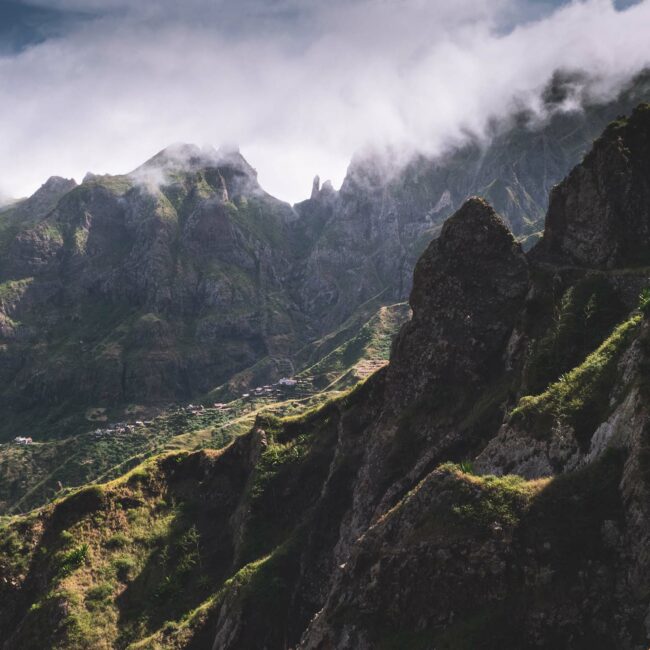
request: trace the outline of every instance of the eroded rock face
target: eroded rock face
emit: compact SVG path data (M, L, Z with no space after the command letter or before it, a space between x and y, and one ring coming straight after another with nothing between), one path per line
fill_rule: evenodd
M614 500L597 515L581 517L581 524L593 534L589 548L579 553L570 540L556 535L552 526L567 515L576 516L577 507L569 507L562 515L552 509L553 500L569 496L552 491L539 493L537 505L520 509L513 501L512 518L505 522L495 512L481 523L473 522L462 513L481 508L486 496L478 479L460 478L445 468L433 472L400 503L358 540L346 565L338 573L326 603L309 625L299 647L310 650L372 648L395 642L400 647L463 647L492 649L549 647L584 648L586 641L601 647L634 647L634 617L642 614L615 568L627 553ZM618 618L616 628L607 624L594 612L609 611ZM602 497L611 498L621 467L603 490ZM569 574L582 579L569 578L569 589L559 576L567 578ZM603 469L603 486L609 478ZM567 573L566 560L573 564Z
M65 179L52 178L33 197L0 214L3 223L12 225L0 232L0 283L34 279L16 309L2 312L0 331L10 347L3 353L3 383L14 386L6 403L34 407L23 394L38 376L40 403L51 405L72 377L82 400L101 394L112 400L150 400L160 386L159 402L186 398L208 390L261 362L270 367L291 367L299 349L335 330L369 304L379 306L403 300L410 292L413 266L431 239L439 235L446 219L473 193L487 197L518 236L537 236L549 188L577 161L607 120L649 93L647 77L640 77L614 103L588 106L583 114L562 111L562 102L582 87L583 78L560 75L551 85L546 101L549 119L542 125L526 114L496 128L488 146L471 143L435 159L418 157L396 171L394 161L371 155L353 160L340 192L327 183L314 182L310 199L292 208L263 192L254 170L237 151L203 149L190 145L175 145L159 153L128 176L87 176L80 187ZM117 328L150 312L170 322L169 349L141 350L141 354L126 353ZM108 354L107 375L87 391L77 377L95 376ZM46 350L33 351L35 339L62 352L54 369ZM156 377L139 389L149 363ZM89 331L107 343L102 350L94 348ZM75 324L66 342L63 324ZM110 305L110 319L100 305ZM52 296L46 305L39 298ZM38 311L29 307L41 301Z
M393 165L394 161L378 155L357 156L352 162L339 193L326 191L326 184L308 200L295 207L302 220L312 218L314 243L302 267L301 308L329 327L346 319L358 304L379 297L387 301L404 300L410 293L414 265L430 241L438 236L444 222L461 207L468 198L475 195L484 197L503 218L516 236L525 239L526 249L533 245L542 229L550 189L564 178L581 159L609 121L650 97L650 80L647 75L640 76L614 103L594 104L580 94L588 84L580 75L558 74L550 83L545 99L548 118L543 124L529 114L520 114L509 123L497 125L488 144L471 142L435 158L417 156L397 170ZM585 112L565 111L565 100L585 102Z
M461 449L476 446L483 436L494 435L500 417L498 400L488 401L488 407L475 418L467 417L486 391L504 382L509 373L506 362L507 344L529 287L528 264L521 249L500 217L481 199L470 199L443 227L440 237L431 244L416 266L410 302L413 312L412 320L403 326L393 345L390 364L383 375L372 379L381 383L382 403L365 433L366 443L352 497L353 505L341 528L341 537L337 547L337 558L343 562L359 536L398 501L439 463Z
M590 647L641 648L645 642L648 599L638 588L650 566L643 544L647 538L647 455L649 420L645 405L648 325L633 311L644 271L599 275L568 267L566 257L534 254L527 261L491 209L480 201L469 201L445 226L417 264L411 298L413 317L395 341L390 367L373 382L383 395L362 435L365 447L351 495L351 508L340 524L340 537L334 552L337 565L324 604L303 635L300 647L312 649L376 648L385 643L434 647L465 643L478 648ZM582 369L563 380L568 388L522 419L508 417L544 345L559 351L558 336L585 340L587 328L600 327L604 347ZM503 520L505 501L494 500L499 479L467 476L458 483L445 469L435 469L443 459L473 459L476 473L517 473L533 479L512 503L514 508ZM626 201L614 210L609 187L595 213L612 216L644 195L647 177L630 175ZM469 444L475 434L468 421L489 419L486 401L503 404L482 452ZM606 307L598 307L600 296L623 321L619 340L592 319L611 323ZM638 251L643 251L650 239L639 224L629 224ZM641 169L650 152L637 148L628 162L629 169ZM456 529L460 519L476 516L483 523L472 533ZM618 242L629 241L628 222L621 220ZM582 223L583 233L581 242L590 239L589 227ZM505 380L510 389L489 393ZM579 174L573 177L572 193L581 182ZM594 612L607 612L612 626ZM548 480L561 473L563 480Z
M509 649L547 648L641 650L650 639L650 552L650 425L648 381L650 326L637 306L639 289L648 280L645 270L589 270L558 255L524 254L502 221L483 200L471 199L451 218L417 264L411 297L413 317L396 338L390 364L349 394L302 418L279 420L260 415L253 430L224 451L162 461L186 476L185 495L194 493L192 476L199 476L203 553L220 558L212 597L177 625L146 631L149 642L176 648L353 650L397 647ZM246 245L270 286L281 278L270 253L212 198L190 214L186 242L200 258L206 240L218 247L221 236ZM174 308L159 314L140 315L123 343L136 349L148 340L152 353L161 353L175 336ZM158 392L157 377L174 376L162 353L139 366L155 369L152 377L137 376L138 383ZM221 327L239 328L242 322L222 323L214 312L201 321L201 340L216 341ZM217 282L200 285L216 303L242 287ZM318 233L325 204L311 205L307 230ZM5 302L12 311L31 284L15 286ZM156 304L159 289L136 281L133 292L142 292ZM44 617L26 592L21 612ZM252 317L246 322L251 340L262 325ZM637 181L642 195L645 180L631 174L630 201ZM21 587L5 580L4 589L12 595ZM210 456L210 475L196 470ZM643 231L636 229L639 247L646 246ZM539 395L526 395L530 385L538 386ZM182 273L198 272L187 261ZM490 476L515 471L524 476ZM628 161L634 170L642 161Z
M504 349L524 300L529 285L528 264L522 251L503 221L485 201L474 198L467 201L458 212L445 223L439 237L431 243L416 265L410 302L414 317L403 328L394 344L389 372L389 390L397 396L403 393L411 399L421 396L425 390L434 390L443 384L481 384L490 374L492 366L502 366ZM417 366L419 372L411 371Z
M628 119L622 119L610 125L597 141L589 154L551 194L543 241L540 248L547 254L572 263L590 267L617 268L647 265L650 260L650 105L644 104L636 108Z
M163 152L127 177L88 176L78 188L73 182L55 178L4 217L17 227L17 234L0 243L7 247L0 270L3 348L0 375L3 385L0 400L28 418L30 408L66 403L66 392L81 407L86 403L169 402L207 391L266 356L283 359L304 340L303 327L285 282L295 246L288 230L295 215L291 207L270 197L260 188L254 171L238 153L222 153L183 148Z

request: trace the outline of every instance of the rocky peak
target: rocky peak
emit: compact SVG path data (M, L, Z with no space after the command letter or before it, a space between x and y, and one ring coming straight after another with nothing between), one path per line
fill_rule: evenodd
M329 203L336 197L337 193L333 186L331 181L327 180L321 184L320 176L316 175L312 184L312 189L309 201L323 203Z
M415 269L413 287L410 298L414 319L437 320L442 328L451 324L446 317L462 311L465 318L488 317L495 315L479 309L494 299L507 302L512 296L520 294L522 281L516 282L514 287L506 286L510 279L521 280L521 273L527 277L527 263L519 246L505 223L487 202L480 198L473 197L467 200L459 210L444 224L439 238L433 241L421 257ZM452 292L452 288L460 289L459 293Z
M40 196L66 193L67 192L75 188L77 184L74 179L68 179L57 176L51 176L37 191L33 196Z
M414 318L403 328L395 342L391 359L390 373L400 386L416 380L421 388L433 380L447 380L460 374L464 380L477 378L486 363L501 356L528 288L528 264L519 244L515 240L504 222L484 200L471 197L443 226L440 236L430 244L416 265L410 301ZM412 369L416 364L425 369L414 376Z
M551 194L544 237L537 252L566 262L586 267L609 268L650 265L650 104L640 104L628 119L621 118L610 125L596 142L588 155Z
M232 200L240 196L262 195L263 191L257 180L257 171L246 161L237 147L221 147L217 149L210 147L201 148L193 144L178 143L167 147L130 173L129 176L142 184L156 188L182 181L194 182L203 178L207 179L209 184L214 186L218 195L224 200Z
M141 169L190 170L196 169L205 166L216 159L217 153L213 148L207 149L202 149L196 145L185 143L175 143L165 148L156 154L137 169Z
M56 176L52 176L31 196L18 204L17 208L17 212L22 215L23 214L33 220L37 220L47 215L56 205L62 197L77 186L75 179L67 179Z
M159 171L169 174L201 171L207 168L225 168L256 179L257 173L241 154L237 147L221 147L217 150L213 147L200 147L194 144L176 143L165 148L134 170L131 174L135 175L150 171Z
M317 174L313 181L312 185L312 189L310 198L313 200L317 199L320 191L320 178Z
M200 147L194 144L177 143L169 146L159 152L137 169L143 169L154 168L172 171L198 171L207 167L231 167L247 175L255 177L257 173L241 154L237 147L221 147L217 150L213 147Z
M221 146L216 152L216 162L218 167L226 167L239 172L251 178L257 179L257 170L251 165L248 162L241 153L238 147L230 146Z

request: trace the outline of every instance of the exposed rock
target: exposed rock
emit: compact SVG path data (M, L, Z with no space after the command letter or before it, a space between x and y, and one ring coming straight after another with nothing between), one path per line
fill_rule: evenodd
M34 406L58 403L67 391L80 404L99 397L104 403L170 401L208 391L269 354L282 358L304 342L303 328L284 282L294 245L288 229L296 215L290 207L265 194L257 182L254 170L234 151L203 151L189 146L164 151L128 177L93 176L80 186L53 179L24 205L40 205L57 195L56 207L45 214L32 212L30 220L9 242L0 278L24 289L2 292L14 297L4 305L2 363L2 403L11 405L20 423ZM139 332L146 316L151 324L166 323L164 335ZM23 336L5 318L19 319ZM180 344L189 334L191 345ZM17 426L6 418L6 427ZM56 346L57 356L47 353Z
M650 261L650 138L650 103L636 108L628 119L622 118L608 127L605 132L595 143L591 152L551 194L544 237L540 247L547 254L577 264L593 267L615 268L648 265Z
M585 95L586 80L573 74L556 78L545 100L548 120L542 123L534 116L521 113L512 123L495 125L490 143L472 143L433 159L419 158L396 170L394 161L371 155L354 159L339 193L328 182L315 184L311 198L292 208L263 192L254 170L234 147L215 149L175 144L125 176L88 175L80 187L61 179L51 179L33 197L0 213L0 284L35 278L13 309L3 315L0 379L5 387L0 403L20 412L5 418L8 431L29 426L35 398L44 407L56 404L62 416L84 407L58 403L65 382L73 381L80 403L98 392L111 401L190 399L258 366L296 366L304 346L358 319L362 311L403 300L410 292L413 266L429 241L440 233L443 223L471 195L480 194L495 204L517 236L536 236L550 186L575 164L606 120L649 93L647 77L641 76L615 101L601 106ZM152 313L170 323L167 347L143 345L140 350L124 345L123 334L141 316ZM586 101L585 113L566 111L565 103L578 95ZM100 375L108 354L107 377L97 377L98 389L77 378ZM149 363L156 369L147 389L140 386Z
M501 219L484 200L470 199L449 219L418 261L411 294L412 320L403 327L393 346L390 364L348 394L303 417L282 420L260 415L251 431L223 451L163 456L151 474L69 497L33 516L9 522L26 546L0 545L0 596L11 605L0 611L0 632L10 639L8 647L29 647L32 630L39 629L38 643L64 645L82 630L61 625L77 612L85 613L97 566L113 562L112 551L95 535L142 520L125 516L122 507L152 501L144 520L173 516L172 531L192 521L200 533L196 562L175 585L182 597L164 601L178 622L159 609L160 565L149 562L134 581L125 580L113 611L119 623L103 629L118 640L123 619L139 622L128 628L134 642L172 648L191 647L330 650L422 647L530 650L541 648L638 650L647 646L650 615L650 501L648 381L650 325L635 297L648 276L642 269L589 271L559 256L524 254ZM216 174L187 177L188 194L169 203L193 202L191 211L168 211L162 195L122 194L126 206L114 229L128 228L138 214L157 226L138 235L158 253L140 265L131 257L129 292L153 311L137 315L119 343L131 354L104 349L143 386L164 393L157 381L184 378L193 370L168 353L186 314L199 314L201 339L216 347L222 333L244 333L251 346L261 331L263 345L280 347L286 321L272 310L239 313L249 301L282 289L281 258L265 237L255 237L216 195L200 198L204 182L220 188ZM57 520L80 535L91 534L94 567L80 567L71 581L83 594L54 605L34 593L52 594L61 555ZM63 248L64 271L84 269L89 287L122 291L102 270L92 255L76 239L73 248ZM227 277L201 284L201 270L191 263L215 248L220 262L257 276L255 286ZM338 207L324 201L323 190L297 210L308 216L304 232L319 233L319 219ZM192 260L165 257L167 233L174 231ZM13 286L6 304L17 310L32 284ZM4 557L29 557L29 576L22 578ZM57 393L76 374L59 357ZM97 227L96 210L77 212L82 230ZM636 188L645 193L645 180L632 173L626 195L632 205ZM208 310L205 295L215 304L239 307L227 313ZM35 382L29 392L54 390L50 381ZM194 509L165 510L177 497ZM328 282L345 294L331 265ZM337 252L343 265L355 246ZM101 532L93 518L104 505ZM347 217L348 234L357 228L351 212ZM640 250L649 243L637 228ZM320 260L332 265L332 247ZM514 470L535 480L504 474ZM167 271L172 281L155 283ZM301 271L314 262L303 257Z
M317 174L314 179L313 181L311 194L310 198L311 200L315 200L317 199L320 192L320 178Z
M389 389L397 395L404 394L411 400L441 388L444 383L469 387L485 381L492 371L491 366L502 364L504 350L528 289L528 266L525 256L504 223L485 201L473 197L443 226L440 237L431 243L416 265L410 301L413 315L395 340L389 374ZM411 371L417 364L419 372L415 374Z

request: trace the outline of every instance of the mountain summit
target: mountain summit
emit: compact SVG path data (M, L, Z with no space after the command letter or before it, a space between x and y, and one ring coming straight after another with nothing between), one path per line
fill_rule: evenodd
M628 218L647 198L648 137L648 107L644 106L612 125L554 193L547 216L548 229L537 248L525 254L503 220L484 199L470 198L448 219L417 261L410 298L413 315L395 338L389 365L323 407L284 420L259 412L251 429L224 449L164 454L105 485L91 485L5 525L0 551L0 635L6 648L95 647L346 650L386 648L474 648L485 650L644 648L650 635L650 559L649 398L650 276L642 263L650 242L641 220ZM147 314L127 313L105 339L90 342L121 372L125 388L161 390L161 382L194 372L167 351L180 326L194 323L210 339L205 354L234 355L219 327L224 318L243 318L251 338L264 331L270 347L287 340L280 299L283 280L258 220L255 240L244 217L218 195L201 200L199 187L191 184L175 203L160 189L172 206L193 200L194 212L165 212L153 195L134 188L120 190L126 217L147 233L173 233L181 248L172 274L184 268L183 245L201 262L229 231L228 252L237 242L256 243L257 281L246 302L216 310L185 288L183 305L154 302L162 287L175 292L178 284L143 286ZM45 221L63 229L62 206L84 200L77 222L89 227L106 216L100 209L107 191L104 179L71 191ZM111 278L95 260L78 262L62 234L60 274L83 267L85 283L71 287L68 300L106 287ZM253 298L268 311L258 324L247 311ZM14 286L16 294L48 289L35 280ZM202 222L200 238L192 238L182 226ZM601 234L617 223L613 242ZM150 206L132 220L133 205ZM141 291L136 273L128 290ZM219 233L202 249L216 223ZM60 351L56 369L66 368ZM314 204L301 207L314 216Z
M235 169L252 177L256 177L257 173L244 158L237 147L228 146L217 149L210 147L201 148L194 144L180 143L175 143L160 151L130 174L136 176L147 170L157 169L170 172L195 172L206 168L225 167Z

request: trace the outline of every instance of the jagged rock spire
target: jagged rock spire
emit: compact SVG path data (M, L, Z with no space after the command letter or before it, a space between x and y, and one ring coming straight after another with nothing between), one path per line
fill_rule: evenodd
M320 178L317 174L314 178L312 185L311 197L310 197L312 200L318 198L318 196L320 192Z
M528 288L528 263L521 249L504 222L484 200L472 197L444 224L439 238L431 243L416 265L410 301L414 317L402 330L395 342L391 359L391 374L398 386L418 381L412 392L417 393L432 381L442 380L449 381L452 376L472 380L483 372L482 366L502 352ZM416 364L423 370L414 378L412 369Z

